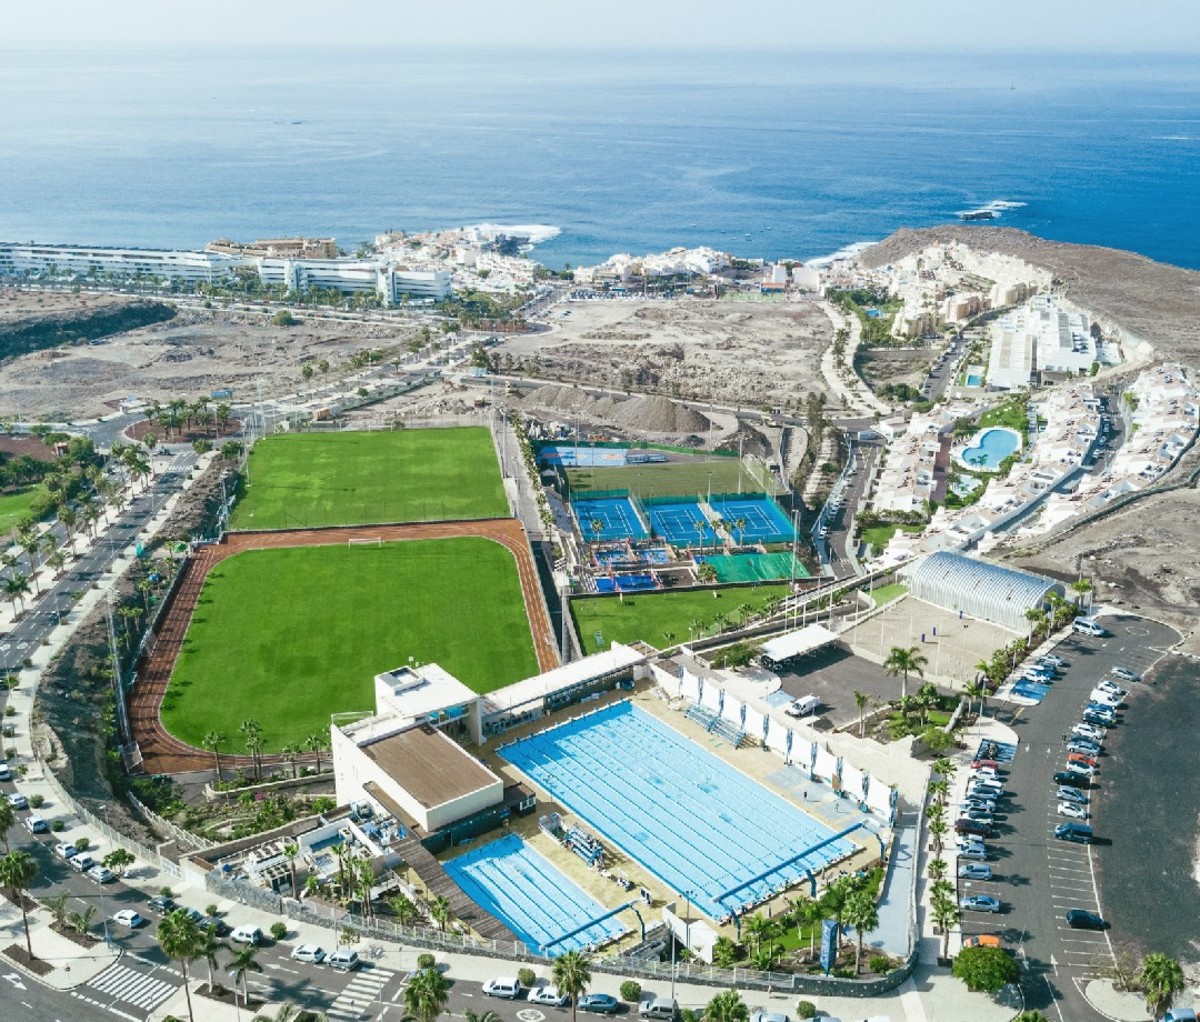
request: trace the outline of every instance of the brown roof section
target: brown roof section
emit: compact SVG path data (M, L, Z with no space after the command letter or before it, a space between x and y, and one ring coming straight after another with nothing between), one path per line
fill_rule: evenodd
M500 781L498 777L450 739L429 724L421 724L364 745L361 750L402 786L415 799L426 808L438 806Z

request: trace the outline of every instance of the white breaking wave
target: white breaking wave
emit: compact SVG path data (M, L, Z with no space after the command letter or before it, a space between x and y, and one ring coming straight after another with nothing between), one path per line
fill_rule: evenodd
M956 211L959 217L982 213L991 213L994 218L999 218L1003 212L1020 208L1027 206L1027 202L1006 200L994 200L973 209Z
M835 262L849 260L855 258L858 254L877 243L876 241L861 241L847 245L828 255L807 260L802 265L813 268L824 268Z
M561 229L555 226L538 224L528 225L508 225L488 223L469 225L463 230L474 230L485 236L493 238L502 235L512 238L523 239L527 245L531 247L549 240L561 234Z

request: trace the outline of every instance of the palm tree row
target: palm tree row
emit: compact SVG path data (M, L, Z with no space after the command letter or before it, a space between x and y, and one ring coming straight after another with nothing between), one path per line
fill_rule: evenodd
M223 401L211 409L212 399L203 395L192 401L180 397L172 398L166 405L154 400L147 409L147 419L151 426L160 429L166 437L174 431L178 437L194 426L200 426L206 433L210 427L214 427L214 437L227 430L232 414L231 406Z
M302 743L293 743L283 746L278 755L291 767L293 780L297 775L297 762L307 751L315 753L317 773L321 768L321 751L329 749L330 739L327 732L317 731L307 736ZM238 729L244 740L248 754L252 757L252 767L257 781L262 779L263 731L261 723L253 718L243 722ZM226 733L216 730L211 730L203 736L200 746L213 754L215 782L222 781L221 749L228 740Z
M942 758L935 762L933 772L936 779L929 784L929 800L926 811L927 827L934 855L927 865L927 874L930 881L930 907L933 920L942 933L942 958L947 957L950 933L960 920L961 914L958 903L956 884L946 877L948 863L941 857L945 840L949 832L947 813L952 780L956 767L950 759Z

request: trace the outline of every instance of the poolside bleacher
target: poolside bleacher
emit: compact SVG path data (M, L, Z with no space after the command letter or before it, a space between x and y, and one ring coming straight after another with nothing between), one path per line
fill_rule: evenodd
M715 712L708 709L697 703L691 703L685 712L686 718L699 724L710 734L727 742L735 748L740 748L747 739L746 733L738 728Z

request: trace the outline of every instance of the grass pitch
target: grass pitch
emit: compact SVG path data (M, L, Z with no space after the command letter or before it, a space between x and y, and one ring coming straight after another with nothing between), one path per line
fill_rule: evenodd
M641 639L660 649L696 637L715 634L717 614L725 614L727 625L737 626L749 607L756 611L769 600L786 596L788 583L739 588L626 594L623 600L615 597L589 597L574 599L570 604L584 650L588 654L608 648L613 641L627 643ZM602 642L596 639L596 632L602 633Z
M0 494L0 533L7 533L18 526L22 520L32 516L32 504L39 497L47 492L44 484L37 484L6 494Z
M234 510L230 527L240 530L252 530L503 517L510 515L489 430L479 427L379 432L304 433L266 438L255 444L248 461L249 483Z
M370 545L303 547L242 552L218 564L207 578L161 709L162 724L176 737L198 747L207 731L226 734L225 752L244 752L238 728L251 717L262 723L266 752L327 729L332 712L374 710L373 676L413 661L435 661L478 693L487 692L539 672L513 554L498 544L480 537Z

